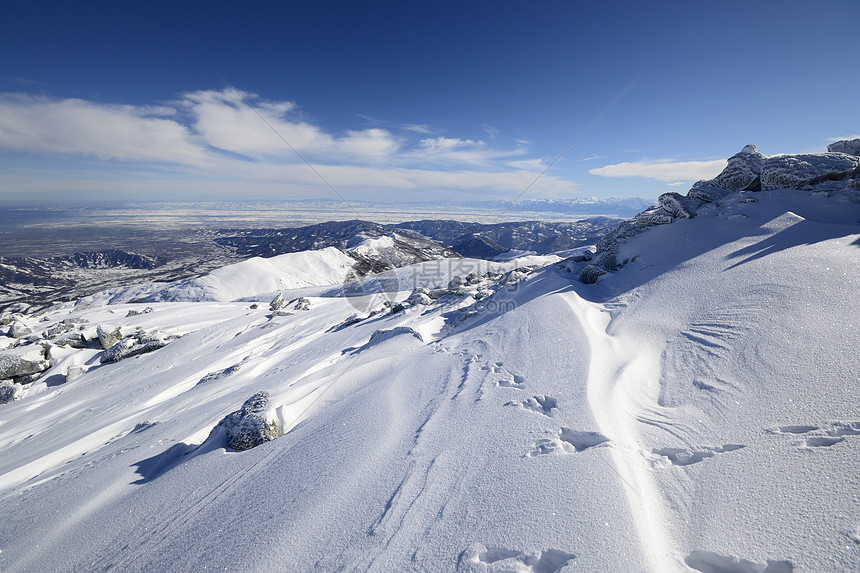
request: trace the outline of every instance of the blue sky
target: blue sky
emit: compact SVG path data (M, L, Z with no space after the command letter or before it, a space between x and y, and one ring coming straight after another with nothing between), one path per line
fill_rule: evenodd
M393 201L515 199L576 137L582 135L522 198L652 197L669 190L685 192L694 181L719 173L725 159L751 142L766 154L825 150L828 142L860 134L859 78L854 62L860 2L530 2L500 0L465 2L184 2L15 3L4 8L0 35L0 199L179 199L319 198ZM581 132L621 94L625 93L583 136ZM337 192L332 191L290 147L294 148Z

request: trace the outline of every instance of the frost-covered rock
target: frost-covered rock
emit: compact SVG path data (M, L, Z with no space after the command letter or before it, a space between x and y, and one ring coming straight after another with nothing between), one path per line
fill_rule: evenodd
M40 346L26 346L24 347L19 347L0 352L0 379L11 379L17 381L26 377L39 374L50 368L50 362L45 360L44 349Z
M464 278L460 275L456 275L448 282L447 288L452 291L455 291L463 286L464 286L465 282Z
M692 197L686 197L674 192L666 193L659 196L658 201L661 207L673 217L686 219L695 217L697 209L703 204L703 200Z
M581 271L579 279L584 284L592 284L596 283L599 277L607 272L606 270L593 264L589 264Z
M657 225L672 223L673 218L671 214L662 207L657 206L649 209L631 219L623 221L605 236L596 243L596 252L589 266L596 267L586 272L587 266L580 274L580 280L584 279L596 281L597 275L593 274L598 270L607 271L617 270L618 266L616 259L620 247L633 237Z
M828 152L836 152L843 153L855 156L860 156L860 138L857 139L837 141L827 146Z
M21 386L5 379L0 382L0 404L5 404L10 402L19 398L22 391Z
M134 337L121 340L106 350L100 359L101 363L112 362L117 362L121 360L157 350L164 347L171 340L177 338L168 336L163 331L156 331L148 334L141 332Z
M276 422L267 420L264 415L269 403L269 393L261 390L247 400L238 411L230 413L217 424L210 434L209 439L216 439L219 433L223 432L225 440L225 445L229 450L242 451L250 449L277 438L279 434L279 428Z
M809 154L776 156L768 158L762 169L761 178L761 187L764 191L786 188L795 188L799 189L817 179L822 180L831 177L835 178L846 176L855 169L860 167L860 158L842 153L829 153L825 154Z
M296 311L306 311L310 309L311 305L310 300L304 297L299 298L289 302L294 305L291 307Z
M32 329L28 326L19 320L16 320L11 323L11 325L9 329L8 336L15 338L22 338L29 335L33 333Z
M100 324L97 328L96 333L100 344L103 349L108 349L110 348L122 339L122 333L120 328L107 324Z
M688 192L687 197L697 199L707 203L717 202L735 191L728 189L709 186L706 182L697 182ZM760 179L758 176L753 182L744 189L748 191L757 191L761 189L760 184Z
M638 214L634 217L635 224L642 228L650 228L651 226L667 224L671 223L673 219L671 215L661 209L650 209ZM590 258L585 260L591 260Z
M731 190L743 190L755 184L756 179L760 176L762 166L768 157L757 151L755 144L749 144L744 147L742 151L728 159L727 166L717 177L708 181L701 181L695 184L693 188L702 187Z

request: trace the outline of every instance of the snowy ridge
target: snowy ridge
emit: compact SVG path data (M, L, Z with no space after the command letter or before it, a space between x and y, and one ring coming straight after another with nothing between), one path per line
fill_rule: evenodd
M801 158L806 165L827 165L825 174L802 170L805 189L746 190L768 163L749 149L729 162L733 175L695 186L710 196L669 196L581 260L537 257L501 263L466 259L430 260L340 285L321 273L295 289L269 288L297 269L251 265L240 273L228 267L181 302L122 302L115 292L33 313L3 314L7 350L4 365L0 410L0 566L3 571L171 571L200 570L543 572L840 572L857 570L860 559L860 525L856 481L860 466L860 355L860 277L860 211L854 174L831 170L854 162L849 155ZM160 346L112 363L102 358L148 340ZM610 260L613 270L584 285L575 273ZM346 260L312 251L303 260L334 271ZM193 300L194 293L217 293L223 300ZM770 162L786 170L797 161ZM385 248L385 238L364 246Z
M597 243L596 253L588 253L569 259L569 269L578 271L582 282L592 284L606 271L614 271L626 264L627 260L618 260L618 249L630 238L657 225L667 224L677 219L693 218L702 210L718 209L739 201L756 202L753 192L786 189L796 189L829 195L835 192L843 201L860 202L860 140L839 141L828 146L828 153L767 156L757 151L756 145L747 145L737 154L729 158L727 167L715 179L697 182L685 197L673 192L660 195L659 204L640 213L633 218L620 224Z

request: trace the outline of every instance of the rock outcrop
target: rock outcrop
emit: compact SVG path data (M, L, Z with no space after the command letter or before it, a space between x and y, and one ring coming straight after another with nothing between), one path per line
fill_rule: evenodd
M860 138L859 139L837 141L827 146L828 152L834 152L843 153L855 156L860 156Z
M99 324L96 331L101 348L106 349L110 348L122 339L122 333L120 328L107 324Z
M87 370L86 366L80 365L73 365L68 368L65 379L67 382L79 377L84 374Z
M29 345L0 352L0 379L10 379L16 382L23 383L29 382L33 376L40 374L50 368L50 362L45 359L45 349L40 346Z
M214 439L223 431L224 435L226 448L235 451L242 451L250 449L277 438L279 434L279 429L276 421L267 421L264 415L269 403L269 394L263 390L255 394L243 404L240 410L231 413L221 420L213 430L207 440Z
M563 261L559 264L569 272L578 271L581 282L591 285L608 272L617 270L626 263L617 261L618 249L631 238L656 225L668 224L677 219L691 219L704 207L713 204L718 205L731 194L786 189L797 189L828 194L841 189L847 190L855 201L860 202L860 139L835 142L828 146L828 153L767 156L759 152L754 144L747 145L737 154L729 158L726 168L714 179L696 182L686 196L672 192L661 195L657 205L618 225L597 243L595 253L587 258L583 254ZM755 201L751 198L741 201Z
M11 323L9 330L8 335L13 338L22 338L29 335L33 333L32 329L28 326L19 320L16 320Z
M275 311L283 309L286 304L283 294L284 293L280 293L271 301L269 306L271 311Z
M176 337L167 336L163 331L155 331L151 333L146 333L141 331L134 336L120 340L105 351L100 360L102 363L111 362L117 362L121 360L142 354L154 351L166 346L169 341L175 339Z

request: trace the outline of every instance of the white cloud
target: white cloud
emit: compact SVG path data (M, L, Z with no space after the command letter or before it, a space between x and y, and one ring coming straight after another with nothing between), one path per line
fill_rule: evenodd
M21 94L0 94L0 148L39 153L51 153L89 155L102 159L138 160L159 161L199 164L204 160L205 152L197 138L188 128L167 117L174 115L174 109L161 107L137 107L125 105L97 104L78 99L55 100Z
M546 166L542 159L530 159L528 160L511 161L506 163L507 166L518 169L529 171L541 171L546 168Z
M455 149L474 147L483 147L485 142L468 139L441 137L426 139L419 141L418 146L429 153L446 152Z
M302 154L342 159L375 159L395 152L399 147L397 142L387 130L376 128L358 131L347 131L344 136L335 137L304 121L288 118L287 114L296 108L293 102L269 102L260 100L253 94L231 89L220 91L202 91L186 94L180 104L187 108L194 118L193 127L209 144L216 148L251 157L282 156L292 154L291 146Z
M254 94L230 88L221 91L205 90L183 94L178 100L159 106L118 105L74 99L54 99L23 94L0 94L0 148L30 155L26 166L13 167L0 182L0 192L82 189L139 193L157 186L196 194L202 190L258 188L302 195L328 193L320 180L288 147L296 148L334 187L373 195L378 190L405 191L416 197L433 198L435 192L465 192L498 197L517 195L545 165L538 159L528 159L524 147L500 148L481 140L453 137L426 137L409 141L406 131L427 136L427 126L399 124L399 137L381 127L331 133L303 119L295 103L288 101L265 101ZM535 185L535 194L567 195L577 192L572 182L548 176ZM74 163L79 155L88 158L86 163Z
M590 174L606 177L639 177L671 182L710 179L719 174L727 165L727 160L673 162L668 160L655 161L622 162L588 170Z

